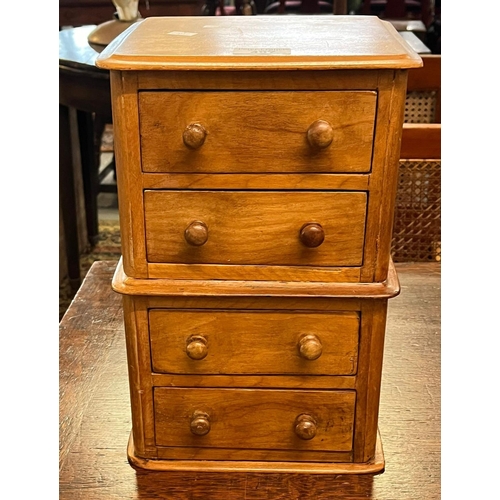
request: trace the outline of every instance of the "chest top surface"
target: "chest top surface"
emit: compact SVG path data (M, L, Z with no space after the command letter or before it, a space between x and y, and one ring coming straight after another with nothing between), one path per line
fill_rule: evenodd
M328 16L303 15L297 16L173 17L150 17L133 25L109 45L98 57L96 63L98 67L111 70L233 70L356 69L404 69L422 66L422 60L401 37L391 24L374 16Z

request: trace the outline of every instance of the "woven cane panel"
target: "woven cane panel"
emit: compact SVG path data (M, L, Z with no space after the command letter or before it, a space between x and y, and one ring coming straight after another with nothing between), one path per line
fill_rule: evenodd
M441 261L441 161L400 161L398 190L396 199L394 228L392 244L392 255L394 262L414 262Z
M405 117L404 121L407 123L434 123L435 119L437 95L435 91L425 92L416 91L414 92L408 92L407 95L405 105Z

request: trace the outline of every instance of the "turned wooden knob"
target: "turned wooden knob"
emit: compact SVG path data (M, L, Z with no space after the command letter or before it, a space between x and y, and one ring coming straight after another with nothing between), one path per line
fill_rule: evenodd
M300 339L298 343L298 348L300 356L305 359L310 360L316 360L321 356L322 352L322 345L320 339L316 335L312 334L304 334Z
M204 127L199 123L190 123L185 129L183 133L183 141L186 146L192 149L198 149L204 144L207 133Z
M333 138L333 129L331 125L327 121L321 120L317 120L308 127L307 133L307 139L311 147L321 149L327 148L332 142Z
M207 225L203 222L199 221L193 221L185 230L185 239L188 244L195 246L201 246L207 242L208 238L208 229Z
M187 354L191 359L196 360L200 360L205 358L208 353L208 349L207 340L205 337L198 335L191 335L187 340L187 345L186 350Z
M310 248L314 248L319 246L323 243L325 236L324 230L320 224L316 223L308 223L303 225L300 231L300 239L302 243L306 246Z
M190 428L192 433L196 435L201 436L208 434L210 430L210 424L209 415L206 413L198 410L193 413L190 424Z
M311 415L305 414L301 414L296 418L295 423L295 432L298 437L304 440L309 440L315 437L317 430L316 421Z

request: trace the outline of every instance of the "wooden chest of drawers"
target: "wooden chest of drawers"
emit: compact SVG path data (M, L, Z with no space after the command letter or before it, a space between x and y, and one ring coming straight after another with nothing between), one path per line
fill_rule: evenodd
M245 470L332 473L378 472L385 466L377 426L387 300L399 293L398 279L389 257L407 72L422 63L389 24L371 16L262 16L237 18L149 18L133 26L100 55L97 65L111 70L115 143L123 255L112 284L123 295L133 423L128 455L133 466L151 469Z

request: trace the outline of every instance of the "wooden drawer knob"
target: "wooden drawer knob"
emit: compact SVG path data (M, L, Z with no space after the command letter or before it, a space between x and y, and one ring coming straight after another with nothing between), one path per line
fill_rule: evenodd
M315 437L317 430L316 421L311 415L305 414L301 414L296 418L295 423L295 432L298 437L304 440L309 440Z
M319 246L323 243L325 236L324 230L320 224L316 223L308 223L301 227L300 234L300 239L302 243L306 246L310 248L314 248Z
M208 413L196 410L193 414L190 424L190 428L192 433L198 436L202 436L208 434L210 430L210 421Z
M320 339L316 335L312 334L304 334L300 339L298 343L298 348L300 356L305 359L310 360L316 360L321 356L322 352L322 345Z
M325 149L332 143L333 139L333 129L331 125L327 121L321 120L317 120L309 126L307 133L307 139L311 147L317 149Z
M191 359L195 360L199 360L203 359L207 356L208 352L208 347L206 338L202 336L198 335L191 335L187 340L187 345L186 350L187 354Z
M208 239L208 229L207 225L203 222L199 221L193 221L185 230L185 239L187 243L193 246L201 246L205 244Z
M198 149L204 144L207 133L205 129L201 124L197 123L190 123L185 129L183 133L183 141L186 146L192 149Z

